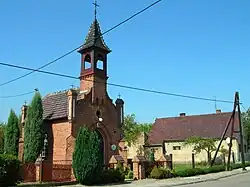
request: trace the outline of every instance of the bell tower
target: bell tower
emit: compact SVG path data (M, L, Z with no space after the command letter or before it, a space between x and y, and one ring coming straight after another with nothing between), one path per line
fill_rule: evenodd
M90 27L87 37L86 36L85 42L82 46L78 51L81 55L81 62L80 85L80 92L87 92L92 90L92 100L94 101L98 100L105 98L107 89L107 85L106 85L108 77L107 74L107 56L111 51L107 46L102 38L100 26L95 16L94 20Z

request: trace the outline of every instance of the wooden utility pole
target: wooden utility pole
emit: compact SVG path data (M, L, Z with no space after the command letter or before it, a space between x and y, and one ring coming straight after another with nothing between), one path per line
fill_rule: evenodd
M240 102L239 99L239 92L236 92L236 102L238 110L239 127L240 133L240 137L241 151L241 155L242 169L245 170L246 170L245 165L245 160L244 151L245 153L244 147L243 134L243 130L241 118Z
M211 165L212 167L214 163L218 153L220 149L220 147L222 143L225 138L225 136L230 125L231 124L230 142L229 147L229 153L228 157L227 170L231 169L230 168L230 159L231 155L232 141L234 130L234 125L236 109L238 110L239 129L240 137L241 156L242 168L244 170L246 170L245 165L244 149L243 132L242 127L241 114L239 96L239 92L236 92L235 95L234 105L232 113L225 128L221 138L220 142L216 151L213 159L211 163ZM232 124L231 123L232 121Z

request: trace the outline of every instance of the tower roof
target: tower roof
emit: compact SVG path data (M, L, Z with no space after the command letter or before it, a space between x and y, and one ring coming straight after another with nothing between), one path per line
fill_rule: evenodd
M81 53L83 50L91 48L96 47L100 48L108 52L108 53L111 52L111 51L105 43L103 38L102 35L99 23L97 20L96 18L91 25L87 36L85 40L85 42L81 48L77 51Z

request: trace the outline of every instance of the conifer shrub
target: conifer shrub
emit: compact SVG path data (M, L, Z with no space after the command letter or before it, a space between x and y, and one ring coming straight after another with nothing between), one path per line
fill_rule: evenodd
M20 173L20 164L21 164L17 157L12 155L0 154L0 186L3 187L14 186L21 180Z
M18 118L13 110L11 110L8 118L8 122L6 126L5 125L4 138L4 150L5 154L10 154L16 156L18 155L18 145L20 132L19 129L19 123Z
M35 162L41 152L43 145L44 136L43 125L43 113L42 100L41 95L37 92L36 92L28 109L26 122L24 128L24 161L27 162Z
M79 183L85 185L91 185L97 183L102 174L101 155L99 151L99 147L101 142L96 132L95 131L91 131L86 127L81 127L77 136L75 144L75 148L73 154L73 161L72 165L74 173L74 174Z

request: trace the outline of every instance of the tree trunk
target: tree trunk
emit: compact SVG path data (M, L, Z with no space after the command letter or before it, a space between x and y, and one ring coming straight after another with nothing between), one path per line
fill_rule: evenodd
M208 162L209 166L211 163L211 154L208 150L207 152Z

